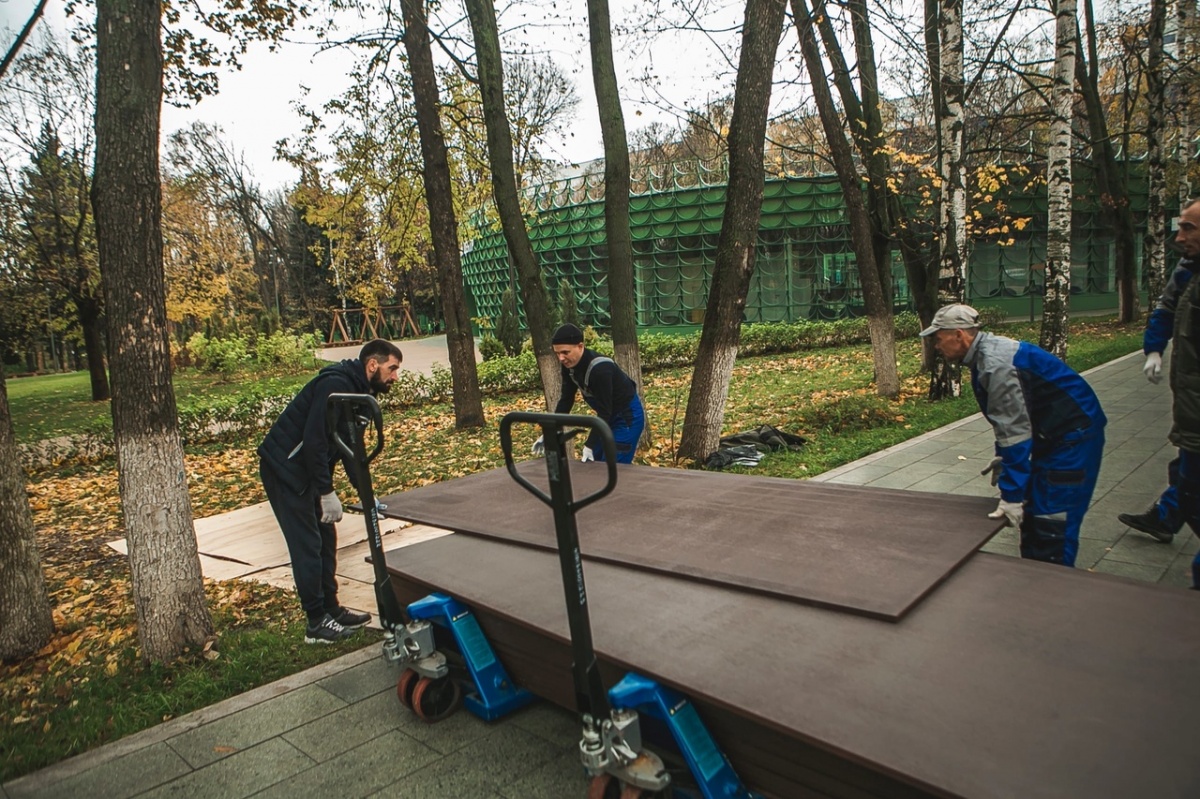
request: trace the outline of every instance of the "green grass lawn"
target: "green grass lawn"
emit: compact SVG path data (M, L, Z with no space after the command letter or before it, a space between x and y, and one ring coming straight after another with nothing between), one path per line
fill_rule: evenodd
M7 379L6 384L17 442L24 443L84 432L99 426L111 426L111 408L109 402L92 402L89 372L80 372ZM182 405L204 398L236 395L253 384L283 394L296 390L311 378L315 370L289 375L243 375L229 381L214 375L185 370L176 373L173 378L177 404Z

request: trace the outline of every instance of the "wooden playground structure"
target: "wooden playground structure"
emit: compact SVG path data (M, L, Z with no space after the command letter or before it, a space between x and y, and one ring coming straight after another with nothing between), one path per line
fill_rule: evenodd
M413 318L410 308L407 304L367 308L333 309L333 315L329 332L326 338L327 345L353 345L377 338L392 340L399 339L409 336L418 337L422 335L421 330Z

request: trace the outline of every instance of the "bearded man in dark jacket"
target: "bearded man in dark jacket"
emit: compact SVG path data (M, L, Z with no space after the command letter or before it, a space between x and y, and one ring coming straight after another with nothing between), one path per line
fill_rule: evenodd
M300 390L274 423L257 450L260 457L260 474L267 497L288 545L297 592L308 620L305 643L335 643L368 623L370 616L340 606L337 599L336 562L337 538L334 524L342 519L342 504L333 487L333 469L340 459L353 485L358 483L352 462L333 446L326 425L328 398L332 393L385 394L397 378L402 356L400 349L387 340L375 339L363 345L357 360L344 360L326 367Z

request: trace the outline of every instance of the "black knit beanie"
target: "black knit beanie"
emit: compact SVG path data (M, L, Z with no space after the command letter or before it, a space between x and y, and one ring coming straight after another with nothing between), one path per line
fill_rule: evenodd
M552 339L552 345L571 345L584 343L584 334L578 327L573 324L567 323L559 327L554 333Z

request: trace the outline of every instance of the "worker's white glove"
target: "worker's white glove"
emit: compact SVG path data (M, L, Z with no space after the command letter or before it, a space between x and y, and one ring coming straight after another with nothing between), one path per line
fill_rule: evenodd
M1162 357L1160 353L1152 352L1147 355L1143 370L1146 377L1151 383L1156 384L1160 383L1162 379Z
M1008 525L1019 529L1023 520L1024 514L1023 503L1017 502L1008 502L1001 499L995 511L988 514L988 517L994 519L1006 518Z
M327 524L332 524L340 521L343 516L343 509L342 504L336 493L332 491L326 494L320 496L320 501L321 513L320 522Z
M992 487L997 485L1003 473L1003 461L1001 457L997 456L992 459L988 466L979 473L983 475L991 474L990 480Z
M593 451L590 447L584 446L582 452L581 462L590 462L595 460Z
M532 446L531 451L534 456L540 457L544 455L545 448L544 445L544 436L539 436Z

